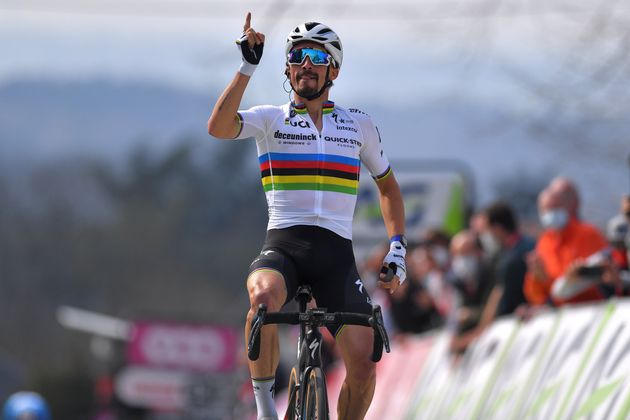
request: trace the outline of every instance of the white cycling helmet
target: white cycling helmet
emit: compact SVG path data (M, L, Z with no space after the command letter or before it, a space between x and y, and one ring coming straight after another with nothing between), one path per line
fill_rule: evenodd
M342 45L338 36L332 29L325 25L317 22L307 22L300 25L290 32L287 38L285 53L286 58L294 45L300 42L309 41L320 43L333 58L335 67L340 67L342 63L343 57Z

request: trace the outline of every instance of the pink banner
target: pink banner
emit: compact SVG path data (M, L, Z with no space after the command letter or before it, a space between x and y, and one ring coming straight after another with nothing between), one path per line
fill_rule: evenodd
M366 416L366 420L397 419L402 419L413 395L415 385L420 375L433 341L432 337L408 337L400 336L392 342L392 350L391 354L383 353L383 358L377 365L377 382L374 397L369 410ZM340 360L338 365L326 374L327 387L331 420L337 420L337 401L345 375L345 368ZM287 397L286 391L276 396L276 404L279 414L284 415L287 407Z
M226 372L234 369L237 346L237 335L234 329L226 327L204 326L186 324L151 322L138 322L134 324L132 339L128 348L128 361L133 364L137 364L207 372Z

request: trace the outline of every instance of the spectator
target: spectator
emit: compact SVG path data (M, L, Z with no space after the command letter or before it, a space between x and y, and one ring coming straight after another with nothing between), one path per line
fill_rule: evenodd
M525 274L527 270L526 255L535 248L535 240L520 233L517 218L513 210L509 204L502 202L497 202L487 207L483 212L485 222L483 236L487 238L485 242L495 242L497 247L500 251L495 273L496 283L492 293L491 304L488 308L486 325L497 316L509 314L515 311L518 306L526 302L523 290Z
M630 195L627 195L622 198L621 207L621 213L624 214L629 224L630 222Z
M463 350L487 328L496 317L514 312L518 306L526 302L523 292L524 277L527 270L526 255L535 248L535 240L520 233L516 215L509 204L502 202L495 202L481 212L482 217L478 229L484 239L481 243L490 244L487 248L499 250L497 261L494 267L494 285L482 312L480 321L476 327L453 344L455 350Z
M484 258L483 249L477 235L472 230L465 230L456 234L452 239L450 248L451 256L451 270L449 274L449 278L458 294L457 305L451 318L450 327L454 330L455 336L451 348L457 352L464 349L467 343L460 343L459 339L466 333L476 328L481 318L482 311L493 285L491 271Z
M439 326L443 324L443 320L439 307L445 313L449 310L453 293L443 279L443 274L448 266L449 255L448 250L449 236L438 230L428 230L418 243L413 241L408 245L407 257L408 265L407 269L408 279L395 294L387 293L376 287L376 280L381 270L383 257L389 250L388 243L376 247L364 261L361 267L361 276L373 299L374 303L380 304L383 309L384 320L388 331L399 333L420 333ZM433 289L429 291L429 283Z
M408 247L407 268L407 281L400 288L399 292L388 295L390 299L390 312L397 331L403 333L421 333L440 326L443 322L432 297L425 286L423 281L427 273L427 266L423 256L428 254L427 245L410 243Z
M627 247L626 243L629 237L629 223L624 214L619 214L612 217L607 223L606 236L612 249L611 250L611 258L621 267L628 267L628 262Z
M574 296L594 284L598 287L603 296L608 297L615 295L627 295L630 282L630 276L628 269L627 249L625 243L628 233L628 222L623 214L619 214L609 220L606 232L610 246L586 258L581 265L576 263L576 269L572 270L555 282L552 288L552 297L566 299Z
M626 296L630 294L630 277L628 247L628 242L630 242L629 221L625 214L618 214L610 219L607 225L606 235L610 245L610 255L609 264L603 275L603 282L612 287L616 295Z
M421 241L425 246L419 247L414 255L414 263L418 265L417 274L433 301L436 309L442 318L445 319L451 314L455 307L455 293L452 287L448 282L446 277L449 267L449 251L450 237L445 233L436 229L430 229L423 236Z
M538 200L539 215L541 223L544 229L533 252L528 255L527 260L528 270L525 277L524 288L525 297L529 303L534 305L557 304L602 299L603 297L597 286L593 285L568 299L552 299L551 290L553 283L565 273L572 276L574 271L583 265L583 259L606 247L607 243L603 235L592 225L579 220L579 197L576 188L572 182L566 178L555 178L547 188L540 193Z
M622 198L621 207L621 212L625 217L626 222L629 227L629 231L626 235L624 242L625 242L626 254L626 264L630 264L630 195L627 195Z

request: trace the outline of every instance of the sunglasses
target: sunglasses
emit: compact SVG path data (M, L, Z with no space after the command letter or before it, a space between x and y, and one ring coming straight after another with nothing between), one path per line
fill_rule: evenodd
M325 52L320 50L309 48L302 48L300 49L296 49L289 52L287 60L289 64L296 65L301 65L305 60L307 56L313 65L319 65L324 66L330 64L331 60L331 56Z

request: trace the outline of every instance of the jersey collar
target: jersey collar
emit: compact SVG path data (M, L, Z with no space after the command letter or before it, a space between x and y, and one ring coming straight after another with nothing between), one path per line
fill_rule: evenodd
M306 114L308 111L305 104L301 103L297 104L293 102L291 102L291 108L298 114ZM332 113L334 109L334 102L332 101L327 101L322 104L322 114L326 115Z

